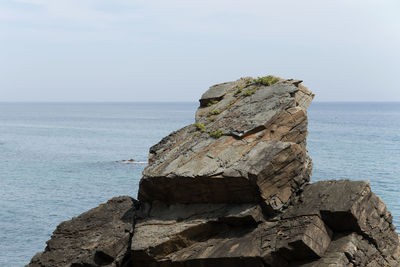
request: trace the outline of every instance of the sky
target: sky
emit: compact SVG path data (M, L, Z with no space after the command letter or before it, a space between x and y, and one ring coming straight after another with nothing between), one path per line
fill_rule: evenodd
M81 101L197 101L203 92L213 84L234 80L244 76L262 76L271 74L286 78L302 79L304 84L316 94L315 101L400 101L400 0L281 0L277 1L255 0L238 1L232 0L204 0L200 1L168 0L0 0L0 102L15 101Z

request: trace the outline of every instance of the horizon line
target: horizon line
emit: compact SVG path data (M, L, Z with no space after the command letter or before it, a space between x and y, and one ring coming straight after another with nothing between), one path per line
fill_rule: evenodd
M122 104L137 103L137 104L144 103L142 104L158 103L162 104L163 103L197 103L200 101L0 101L0 104ZM345 100L343 101L314 101L311 103L400 103L400 101L386 101L388 100L380 101L349 101Z

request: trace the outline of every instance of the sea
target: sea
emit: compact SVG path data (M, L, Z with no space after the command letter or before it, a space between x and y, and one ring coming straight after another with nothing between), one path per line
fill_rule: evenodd
M198 103L0 103L0 267L25 266L35 254L45 248L45 244L58 224L102 203L115 196L124 195L136 197L141 173L146 165L149 148L171 132L193 122ZM308 149L314 163L312 181L334 179L369 180L374 192L382 198L392 213L396 225L400 226L400 103L330 103L314 102L309 109L309 126ZM127 164L120 161L133 159L139 163Z

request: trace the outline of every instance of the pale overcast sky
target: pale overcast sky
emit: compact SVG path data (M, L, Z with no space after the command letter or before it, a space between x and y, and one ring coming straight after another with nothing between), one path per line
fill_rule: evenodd
M211 84L237 79L242 76L257 76L272 74L287 78L303 79L305 85L316 93L316 101L400 101L400 0L282 0L276 1L248 0L244 1L224 0L181 1L171 0L0 0L0 101L196 101Z

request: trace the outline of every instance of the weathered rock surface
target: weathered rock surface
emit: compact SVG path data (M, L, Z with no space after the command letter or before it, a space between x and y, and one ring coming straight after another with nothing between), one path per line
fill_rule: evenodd
M313 164L306 151L307 121L307 108L314 95L297 80L285 80L272 77L259 79L243 78L236 81L213 86L202 96L196 116L196 124L187 126L167 136L150 149L149 164L143 173L139 191L139 202L127 197L116 198L99 207L61 224L56 230L45 251L35 256L29 266L124 266L147 267L233 267L252 266L287 267L302 266L306 267L339 266L400 266L400 254L399 237L395 231L391 215L380 198L372 192L367 182L343 180L324 181L308 184Z
M292 266L311 267L340 266L367 266L371 267L386 266L399 266L399 260L398 255L394 254L388 257L383 257L380 252L363 237L355 233L348 234L339 234L335 236L324 255L321 259L305 264L295 264Z
M196 125L190 125L169 135L150 149L149 166L144 170L139 191L139 200L145 202L160 201L171 204L176 203L255 203L263 201L268 209L279 210L291 199L292 194L309 181L312 165L305 148L307 129L306 109L314 95L297 80L281 80L270 86L259 84L248 78L211 87L200 100L201 105L196 114ZM211 135L218 137L212 139Z
M118 197L112 199L96 208L92 209L69 221L64 222L59 225L54 232L51 239L47 243L45 251L34 256L31 263L26 266L36 267L73 266L73 267L86 266L131 266L130 247L136 213L139 203L135 200L129 197Z
M392 216L381 199L372 192L367 182L359 181L343 181L327 181L317 182L310 185L306 186L298 201L285 212L282 217L287 218L309 215L319 215L330 228L337 232L356 232L363 236L372 242L381 253L385 255L392 255L398 247L398 236L392 223Z

